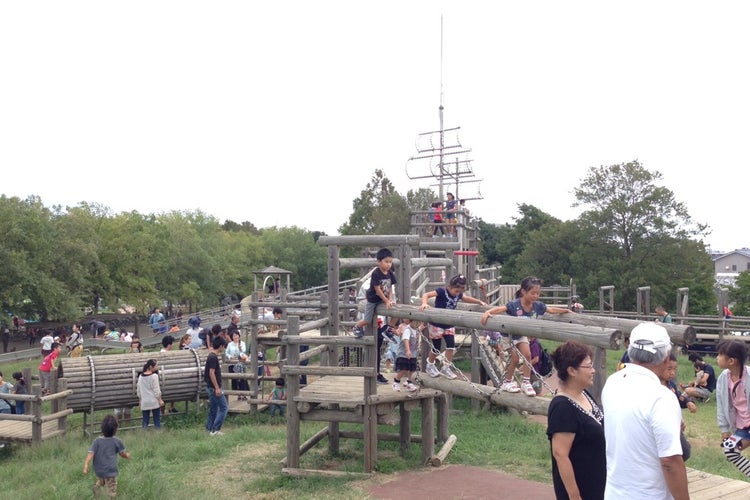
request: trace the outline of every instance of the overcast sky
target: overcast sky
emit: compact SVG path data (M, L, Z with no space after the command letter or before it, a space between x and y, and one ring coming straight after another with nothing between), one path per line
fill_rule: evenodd
M590 167L639 160L646 169L663 173L663 182L687 208L692 217L714 229L706 241L712 249L728 251L750 245L746 232L750 123L749 2L639 1L617 2L536 1L532 2L349 1L211 2L150 0L122 2L76 1L0 2L0 192L9 196L39 195L45 204L75 205L84 200L109 206L114 212L136 210L143 213L199 209L222 220L249 221L258 227L293 226L335 234L352 212L352 202L380 168L402 194L431 183L407 177L407 159L416 155L415 142L419 133L437 130L441 90L440 24L443 15L442 96L446 128L461 126L460 141L469 153L482 197L466 206L489 223L507 223L518 215L517 204L530 203L565 221L577 217L572 190ZM477 187L461 186L458 197L474 197ZM410 165L408 174L415 176L420 168Z

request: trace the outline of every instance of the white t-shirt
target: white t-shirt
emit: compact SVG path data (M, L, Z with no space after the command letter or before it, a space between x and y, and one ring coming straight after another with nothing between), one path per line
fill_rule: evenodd
M633 499L646 500L669 500L673 498L669 491L661 467L660 458L681 455L680 430L682 418L678 401L670 390L662 385L654 372L631 362L623 369L609 376L602 391L607 464L607 482L605 490L605 500Z
M41 349L44 350L51 350L52 348L52 343L54 342L54 338L50 335L47 335L41 338L40 344L42 345Z

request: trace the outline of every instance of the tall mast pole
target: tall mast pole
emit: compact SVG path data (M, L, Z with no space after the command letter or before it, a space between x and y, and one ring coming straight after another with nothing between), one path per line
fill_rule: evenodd
M443 103L443 17L441 13L440 34L440 95L439 118L439 139L440 143L439 156L439 198L442 202L444 198L444 178L445 174L444 157L444 150L445 146L444 139L444 127L443 112L444 108Z

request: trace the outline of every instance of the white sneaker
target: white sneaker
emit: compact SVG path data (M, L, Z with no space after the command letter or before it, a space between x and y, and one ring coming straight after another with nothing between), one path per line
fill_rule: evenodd
M401 391L401 383L396 381L394 381L392 385L394 391L399 392Z
M507 392L513 393L517 393L521 391L517 383L513 380L509 381L504 381L502 385L501 386L501 390Z
M216 431L212 431L210 432L210 436L224 436L224 434L222 431L218 430Z
M439 377L440 373L437 368L435 364L427 362L425 370L427 374L434 378Z
M446 365L443 365L440 372L441 374L451 380L457 378L457 375L451 370L450 366Z
M407 382L405 385L406 390L412 392L419 390L419 386L418 386L412 382Z
M532 397L536 397L536 392L534 388L530 382L523 380L521 386L522 391L528 396Z

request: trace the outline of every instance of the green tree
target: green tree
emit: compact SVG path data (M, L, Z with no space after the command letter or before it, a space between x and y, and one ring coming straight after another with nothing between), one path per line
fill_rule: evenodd
M688 238L702 235L705 231L705 225L695 224L690 217L685 206L676 200L672 191L655 183L663 178L659 171L651 172L645 169L638 160L627 163L596 167L591 167L582 182L574 191L576 202L572 205L587 207L579 219L597 229L601 237L620 247L626 258L630 258L636 246L644 239L668 236L678 239Z
M327 283L327 248L318 245L315 233L296 227L279 228L273 227L262 230L261 239L262 253L264 260L263 265L254 269L270 266L275 266L292 272L291 281L292 287L297 290L321 285Z
M397 192L391 181L387 178L382 170L377 169L365 188L353 202L353 211L349 218L348 222L343 224L339 229L340 233L344 235L387 234L410 234L410 209L406 199Z

